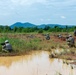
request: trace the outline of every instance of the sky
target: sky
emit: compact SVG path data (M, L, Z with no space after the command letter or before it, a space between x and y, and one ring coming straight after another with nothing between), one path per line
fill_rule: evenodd
M11 25L17 22L23 22L21 23L29 22L37 25L44 24L55 24L70 25L76 25L76 0L0 0L0 25Z

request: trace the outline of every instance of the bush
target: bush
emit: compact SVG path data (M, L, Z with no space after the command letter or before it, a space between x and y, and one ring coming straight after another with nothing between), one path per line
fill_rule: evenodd
M43 30L41 29L37 32L39 33L43 33Z

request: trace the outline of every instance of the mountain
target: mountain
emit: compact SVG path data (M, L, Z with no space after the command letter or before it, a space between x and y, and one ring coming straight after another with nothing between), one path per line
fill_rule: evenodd
M57 26L61 28L65 28L66 26L67 25L63 25L55 24L41 24L43 25L39 25L38 28L45 28L45 26L50 26L48 27L55 28L53 27Z
M46 25L44 24L36 26L39 28L45 28Z
M48 27L55 28L53 27L57 26L61 28L65 28L66 26L66 25L54 24L47 24L35 25L28 22L24 23L18 22L15 23L10 26L13 30L14 27L25 27L23 28L32 27L36 27L37 26L39 28L45 28L45 26L50 26ZM67 27L72 27L73 25L69 26Z
M35 25L28 22L25 23L17 22L15 23L10 26L11 28L18 27L23 27L25 28L30 27L35 27Z
M19 27L23 27L24 26L23 23L19 22L17 22L9 27L12 27L10 28Z
M22 24L24 24L24 27L33 27L37 26L28 22Z

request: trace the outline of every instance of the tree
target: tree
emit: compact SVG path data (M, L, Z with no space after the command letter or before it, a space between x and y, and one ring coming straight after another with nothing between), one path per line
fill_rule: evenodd
M14 26L13 31L16 32L18 28L16 26L15 28Z
M11 29L9 26L4 26L4 32L8 32L12 30Z
M43 29L39 29L38 33L43 33Z
M24 27L18 27L17 30L17 32L22 32L23 28Z
M44 30L49 30L51 28L49 26L45 26Z
M0 32L3 32L4 26L0 26Z

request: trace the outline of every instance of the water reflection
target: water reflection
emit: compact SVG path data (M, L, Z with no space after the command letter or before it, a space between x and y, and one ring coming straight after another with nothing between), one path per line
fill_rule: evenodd
M63 75L76 75L76 69L74 68L75 69L71 69L71 66L63 63L63 61L58 59L50 59L49 56L49 52L43 51L34 51L30 53L30 55L21 56L11 57L0 57L0 75L58 75L59 73Z

